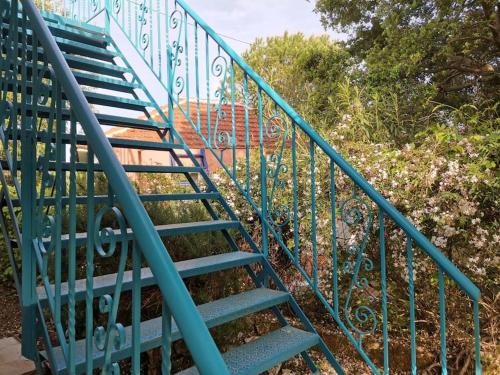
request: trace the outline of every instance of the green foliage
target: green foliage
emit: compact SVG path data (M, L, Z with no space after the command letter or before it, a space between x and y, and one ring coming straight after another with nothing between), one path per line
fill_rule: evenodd
M408 104L415 103L417 108L422 102L414 98L424 98L433 92L434 100L455 106L477 100L497 100L500 93L500 5L493 0L477 1L461 1L440 0L408 1L392 0L376 1L316 0L316 10L321 16L323 25L349 33L350 39L348 44L352 55L364 62L363 81L368 85L375 88L384 88L386 92L397 92L408 98Z
M281 95L285 97L290 104L309 121L316 121L321 119L322 123L333 123L337 118L337 114L331 106L331 102L336 96L339 89L338 84L346 73L351 64L348 52L337 43L332 41L328 36L317 36L305 37L302 33L292 34L286 33L282 36L272 37L265 40L257 39L247 52L243 53L243 57L264 79L268 83Z

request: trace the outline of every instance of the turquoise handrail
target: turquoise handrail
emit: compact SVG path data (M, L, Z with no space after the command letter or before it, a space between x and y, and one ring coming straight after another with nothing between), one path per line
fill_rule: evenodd
M229 374L227 367L177 270L153 224L128 178L123 167L118 160L95 115L92 111L85 97L43 18L32 0L24 0L22 4L31 22L32 27L38 38L60 82L76 116L86 134L88 142L96 154L113 190L116 194L119 202L147 261L150 266L167 304L199 369L202 374Z

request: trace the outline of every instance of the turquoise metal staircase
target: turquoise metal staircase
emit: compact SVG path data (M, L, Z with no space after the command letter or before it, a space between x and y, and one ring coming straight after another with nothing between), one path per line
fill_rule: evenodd
M373 373L389 373L388 328L384 218L403 230L407 253L412 373L416 373L416 335L413 272L413 246L417 246L438 266L442 373L446 373L445 277L459 286L472 301L474 346L476 353L475 372L480 373L478 305L480 291L391 205L370 186L219 38L184 1L169 2L99 1L41 2L39 9L30 1L2 0L1 4L1 89L2 206L1 225L23 309L23 354L35 361L41 373L45 362L52 373L92 373L96 368L107 374L120 372L120 361L130 359L130 373L141 373L141 353L160 347L162 373L170 374L172 342L184 339L196 365L179 374L259 374L300 354L311 373L320 373L310 354L314 347L340 375L345 371L273 268L269 258L272 242L288 256L299 274ZM245 224L192 153L176 129L175 112L191 124L260 221L261 240L254 240ZM282 327L221 355L208 329L266 310L270 310ZM246 271L254 285L246 291L196 306L182 280L239 268ZM316 168L326 161L331 183L329 221L332 231L331 284L327 293L319 275L321 245L316 239L316 230L324 212L317 205ZM162 238L220 232L232 251L179 262L171 260L176 249L165 248ZM298 197L297 169L299 141L306 145L311 183L307 199L312 234L311 271L301 263L299 221L302 203ZM170 201L200 201L212 220L172 224L153 224L143 204ZM380 317L357 293L365 288L366 273L375 267L365 254L375 206L378 213L380 263ZM175 174L185 177L191 192L138 195L127 174ZM348 244L351 259L346 296L340 292L340 247L336 217L347 226L361 227L358 245ZM112 148L166 152L175 163L171 165L121 165ZM141 314L143 289L157 286L163 298L161 316L144 320ZM138 129L155 134L157 142L106 137L102 126ZM382 335L384 361L377 366L363 346L363 339L376 331ZM355 191L340 204L336 203L335 174L345 173ZM143 73L144 64L165 96L169 111L163 111ZM291 167L293 174L288 204L277 203L286 193L283 175ZM250 140L249 124L252 111L257 112L260 140ZM130 300L130 323L124 325L117 320L124 300ZM238 131L244 134L243 168L236 165ZM100 262L115 259L115 273L98 274ZM235 124L236 101L245 103L244 124ZM97 192L97 179L104 179L108 193ZM78 191L77 178L84 178L85 194ZM86 160L79 160L78 147L86 147ZM259 161L255 172L250 158L257 152ZM77 217L85 217L85 231L77 226ZM209 113L205 124L200 110L204 105ZM294 228L292 238L285 238L285 228ZM228 164L221 152L233 154ZM228 117L232 127L222 128ZM261 176L254 185L253 172Z

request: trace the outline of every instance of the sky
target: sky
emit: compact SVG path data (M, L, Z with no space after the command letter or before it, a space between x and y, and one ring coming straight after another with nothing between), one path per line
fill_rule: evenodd
M247 43L251 43L258 37L264 37L281 35L286 31L293 32L301 32L307 35L329 34L333 39L341 39L342 35L329 30L325 31L321 24L319 15L313 12L314 6L314 0L310 2L302 0L189 0L188 3L217 33L222 34L233 49L240 53L249 47ZM233 39L238 39L246 43L239 42ZM226 37L231 36L232 40Z

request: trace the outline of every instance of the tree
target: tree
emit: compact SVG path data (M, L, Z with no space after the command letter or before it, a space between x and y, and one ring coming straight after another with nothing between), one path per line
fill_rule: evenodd
M280 94L302 115L317 126L319 122L328 123L336 119L336 114L331 105L331 99L335 97L338 90L338 84L351 66L349 53L341 46L330 39L327 35L306 37L300 33L291 35L286 33L282 36L272 37L265 40L257 39L248 50L243 54L243 58Z
M412 95L413 99L428 96L437 101L457 107L465 103L484 101L497 101L500 97L500 3L495 0L360 0L356 1L340 0L316 0L316 10L320 15L324 26L347 32L351 36L348 43L351 53L366 67L365 83L373 87L388 88Z

